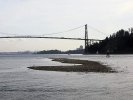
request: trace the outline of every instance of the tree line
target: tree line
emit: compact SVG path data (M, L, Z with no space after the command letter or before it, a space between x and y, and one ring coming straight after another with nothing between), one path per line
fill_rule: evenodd
M113 34L108 37L107 37L102 41L98 43L95 43L87 47L87 49L88 53L93 54L97 52L98 53L103 54L107 52L108 51L110 51L110 53L115 54L133 54L133 28L129 29L129 31L127 31L123 29L120 30Z
M56 50L45 50L37 52L37 54L83 54L84 52L84 50L70 50L66 51Z

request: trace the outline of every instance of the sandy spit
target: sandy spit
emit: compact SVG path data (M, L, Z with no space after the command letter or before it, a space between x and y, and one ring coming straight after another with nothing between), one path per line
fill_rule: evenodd
M100 63L95 61L81 60L74 59L60 58L51 58L53 62L54 61L55 61L63 63L76 64L81 64L79 65L63 66L34 66L28 67L29 69L40 70L52 71L56 71L71 72L99 72L112 73L116 72L116 71L112 69L112 68L105 65L103 65Z

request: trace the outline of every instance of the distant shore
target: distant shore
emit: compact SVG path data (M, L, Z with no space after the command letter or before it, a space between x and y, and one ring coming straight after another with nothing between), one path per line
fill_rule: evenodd
M31 69L38 70L55 71L70 72L102 72L111 73L116 72L116 71L112 69L112 68L105 65L103 65L100 63L95 61L81 60L72 59L62 58L51 58L53 62L54 61L55 61L63 63L75 64L77 65L63 66L32 66L27 68Z

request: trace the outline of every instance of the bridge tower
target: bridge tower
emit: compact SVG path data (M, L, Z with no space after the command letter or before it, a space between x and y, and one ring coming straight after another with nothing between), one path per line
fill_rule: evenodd
M89 43L88 39L88 35L87 24L85 26L85 49L84 53L87 54L88 52L87 48L89 45L88 41Z

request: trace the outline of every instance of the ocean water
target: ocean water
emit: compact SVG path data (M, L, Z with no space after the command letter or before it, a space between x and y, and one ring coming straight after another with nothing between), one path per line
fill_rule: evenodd
M38 55L34 55L28 54L30 55L0 55L0 100L133 100L133 55L113 55L112 54L110 58L108 58L107 59L105 55ZM97 61L103 64L105 64L113 68L119 72L117 73L98 73L90 72L86 73L82 72L67 72L45 71L41 71L29 69L27 67L35 65L68 65L66 64L62 64L58 62L53 62L48 58L53 58L55 57L64 58L68 58L81 59L88 60Z

